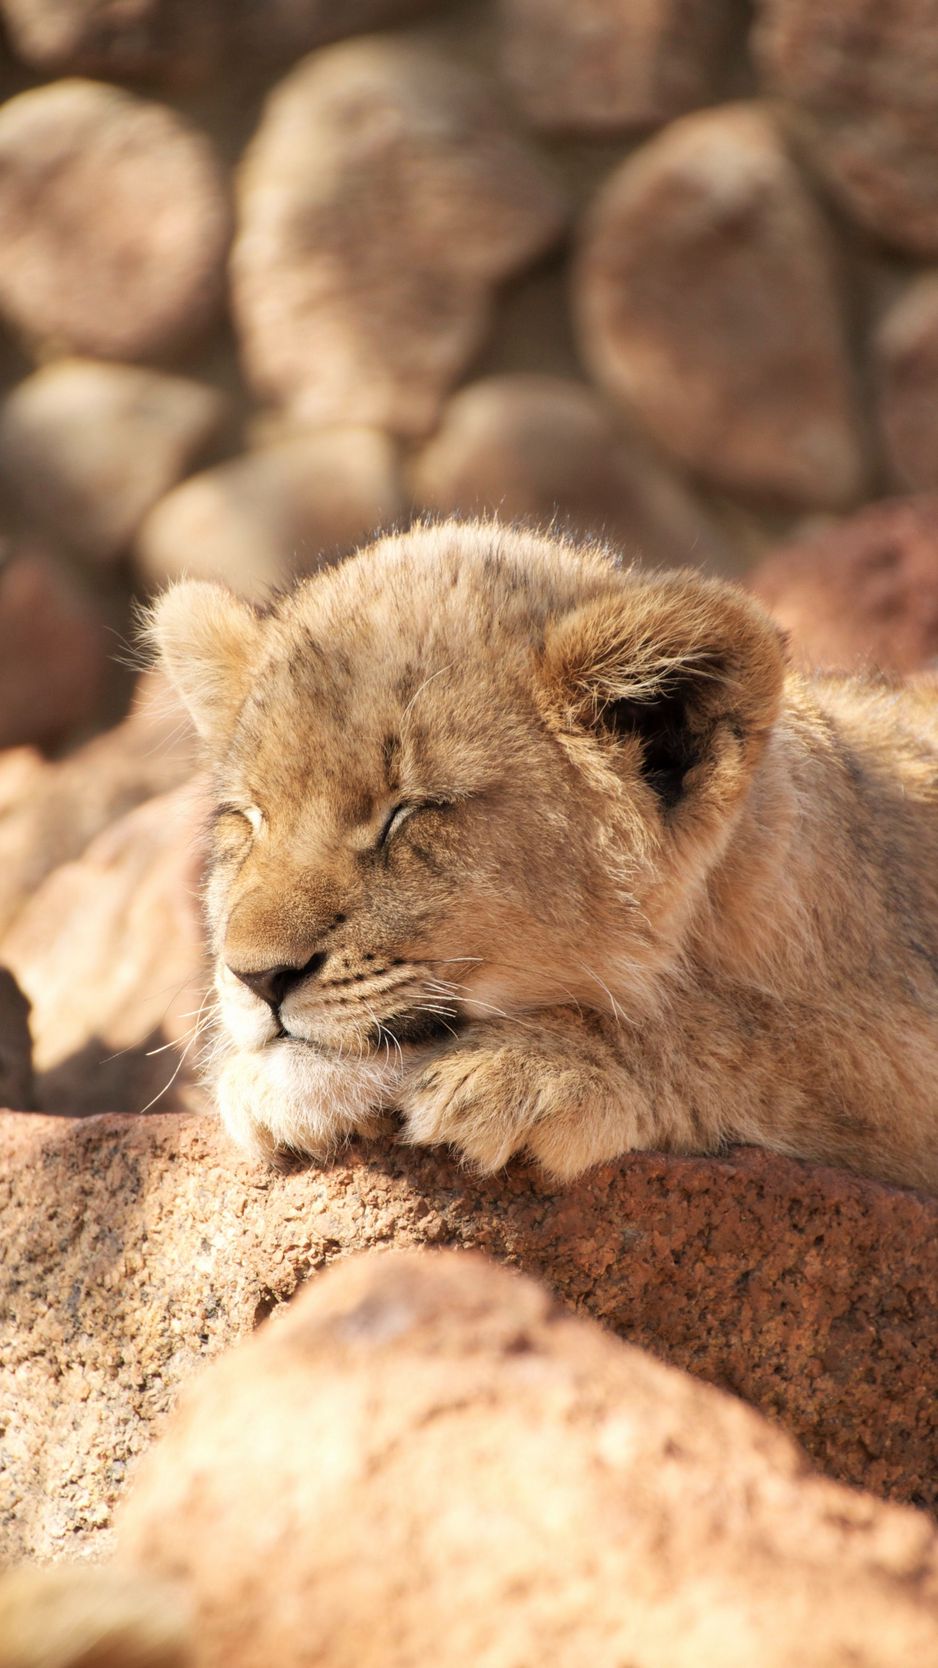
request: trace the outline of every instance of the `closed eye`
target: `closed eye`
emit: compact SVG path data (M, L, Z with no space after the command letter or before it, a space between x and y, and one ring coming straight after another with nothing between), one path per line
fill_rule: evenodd
M376 842L378 849L382 848L392 836L402 825L419 807L414 804L401 804L391 810L382 827Z

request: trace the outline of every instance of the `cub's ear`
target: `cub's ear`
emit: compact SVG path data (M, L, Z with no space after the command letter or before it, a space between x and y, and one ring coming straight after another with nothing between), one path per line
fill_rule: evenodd
M658 577L623 575L621 587L560 618L548 633L541 666L542 698L548 718L587 769L604 771L633 760L664 813L671 813L692 795L700 800L709 792L728 804L742 788L779 709L785 662L782 634L760 607L734 586L680 572Z
M253 609L221 586L192 580L174 585L151 606L144 623L144 634L156 652L160 664L186 705L198 732L209 744L218 744L229 734L250 684L252 666L258 647L261 623Z

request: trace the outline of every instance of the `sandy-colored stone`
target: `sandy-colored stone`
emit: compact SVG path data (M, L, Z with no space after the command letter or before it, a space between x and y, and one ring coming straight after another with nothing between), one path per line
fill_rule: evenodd
M217 434L226 414L226 401L217 391L188 379L138 367L70 359L46 366L19 384L0 405L0 483L17 503L21 513L69 546L95 560L108 560L124 554L146 513L183 476Z
M155 588L182 576L219 579L253 600L357 546L383 527L396 523L404 509L396 452L388 437L371 428L313 430L281 440L190 478L160 502L145 521L136 545L136 569L147 585Z
M575 305L583 354L597 381L641 419L662 445L710 481L732 492L807 506L839 506L856 498L862 485L863 463L840 302L833 279L827 229L766 111L755 105L733 105L679 119L613 171L587 216L575 276Z
M891 474L898 486L916 491L938 490L938 273L928 272L915 279L882 316L874 338L874 360L878 394L879 418Z
M198 1039L185 1056L180 1050L193 1028L207 985L197 901L204 809L195 785L188 785L144 802L99 833L76 860L56 866L21 909L0 942L0 962L11 971L30 1004L35 1105L50 1112L92 1112L105 1105L136 1113L154 1104L179 1104L180 1094L192 1082L200 1050Z
M493 513L507 520L524 519L541 526L555 524L576 534L604 537L630 558L680 565L693 560L724 567L730 559L721 536L688 489L649 455L649 448L619 428L600 399L586 386L563 378L520 374L486 378L457 392L447 406L440 429L416 458L412 473L413 496L419 507L447 514Z
M644 0L639 6L624 6L620 0L524 0L499 0L501 68L528 120L545 129L592 136L660 123L715 98L721 59L730 34L731 16L727 0Z
M334 1166L281 1177L240 1157L211 1116L96 1117L73 1120L13 1114L0 1119L0 1283L0 1424L4 1425L0 1525L7 1553L57 1554L107 1544L108 1511L122 1490L128 1465L144 1448L196 1364L226 1347L291 1295L310 1272L351 1251L390 1244L475 1247L545 1279L564 1301L664 1359L751 1401L802 1441L815 1463L830 1474L899 1500L935 1504L938 1449L938 1342L931 1324L938 1267L938 1206L923 1197L749 1150L710 1161L643 1154L602 1169L559 1194L520 1164L485 1182L461 1172L448 1155L381 1144L350 1152Z
M165 352L198 333L213 319L221 304L230 215L226 183L209 140L170 109L101 83L72 78L22 93L0 107L0 315L34 347L116 359L148 358Z
M938 494L873 503L846 520L784 544L765 557L749 576L750 587L790 634L794 657L804 665L860 671L872 669L909 674L933 664L938 656Z
M34 544L16 544L0 564L0 750L28 745L54 747L79 734L98 716L108 682L113 644L97 607L60 562Z
M422 1668L439 1660L442 1628L447 1667L676 1668L902 1668L938 1657L938 1532L924 1515L889 1507L811 1475L794 1446L750 1410L566 1314L543 1289L472 1256L409 1253L357 1259L316 1279L285 1316L198 1380L139 1477L117 1531L121 1559L182 1583L194 1597L199 1668Z
M753 48L767 90L790 101L799 131L810 149L811 162L855 220L886 240L921 256L938 254L938 102L934 96L938 72L938 4L933 0L836 0L821 6L814 0L757 0Z
M36 751L24 747L0 752L0 939L48 874L58 865L77 859L98 833L141 802L170 790L191 777L194 759L193 735L181 706L159 674L150 672L140 680L134 705L127 719L58 762L45 763Z
M484 81L419 45L402 38L370 39L329 48L304 60L273 92L241 170L239 229L232 255L232 304L247 375L260 394L290 404L303 421L372 425L403 433L421 433L433 426L444 394L476 352L486 332L493 286L530 262L557 239L565 219L561 199L538 157L510 129Z

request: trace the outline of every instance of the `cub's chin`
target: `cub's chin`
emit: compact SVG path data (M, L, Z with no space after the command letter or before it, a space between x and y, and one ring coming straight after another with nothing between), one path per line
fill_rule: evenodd
M400 1060L383 1054L355 1061L323 1056L306 1044L282 1038L258 1050L233 1052L222 1063L214 1086L216 1101L225 1127L243 1151L277 1165L288 1154L320 1159L329 1157L350 1135L375 1135L383 1128L382 1110L391 1104L402 1075Z

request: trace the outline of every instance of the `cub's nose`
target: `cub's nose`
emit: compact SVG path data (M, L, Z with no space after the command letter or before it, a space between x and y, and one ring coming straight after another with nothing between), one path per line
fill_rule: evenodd
M229 971L239 980L276 1011L292 989L308 978L315 976L323 966L327 958L326 952L316 952L301 966L283 964L257 971L240 970L229 966Z

